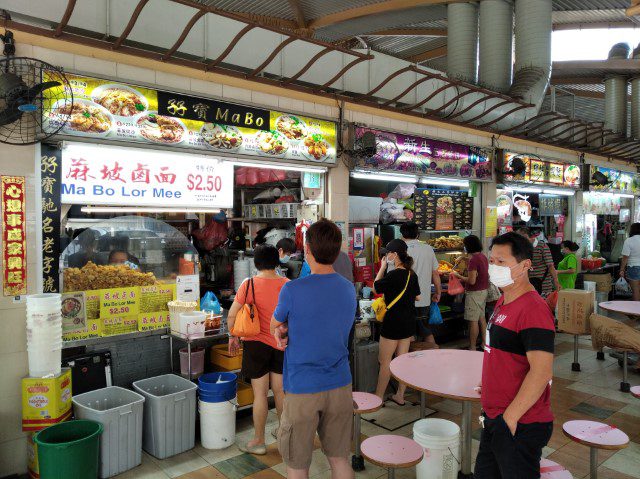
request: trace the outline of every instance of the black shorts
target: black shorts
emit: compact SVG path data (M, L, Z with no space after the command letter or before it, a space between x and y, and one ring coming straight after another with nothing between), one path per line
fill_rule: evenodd
M429 326L429 320L430 306L425 307L416 307L416 334L418 338L431 336L433 334Z
M243 341L242 374L245 380L257 379L262 377L269 373L283 374L284 351L281 351L259 341Z

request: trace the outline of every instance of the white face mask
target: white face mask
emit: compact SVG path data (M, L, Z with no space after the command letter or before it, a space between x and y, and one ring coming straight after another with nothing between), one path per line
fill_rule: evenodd
M494 264L490 264L488 270L490 280L496 287L501 288L507 287L515 283L511 275L511 268L506 266L501 266Z
M537 247L538 243L538 239L536 238L533 243L533 248Z

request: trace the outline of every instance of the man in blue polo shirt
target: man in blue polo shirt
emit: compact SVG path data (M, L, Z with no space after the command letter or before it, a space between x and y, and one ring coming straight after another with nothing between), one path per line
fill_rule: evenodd
M280 452L287 466L287 477L291 479L306 478L311 464L315 434L319 434L323 450L332 468L333 477L349 478L354 476L348 460L351 444L351 428L353 409L351 378L348 354L349 334L355 318L356 306L355 290L352 284L334 270L333 265L340 251L342 237L340 229L331 221L324 219L313 224L306 233L305 256L312 272L310 276L287 283L281 290L278 303L271 322L271 328L277 340L286 346L283 375L284 389L286 393L278 440Z

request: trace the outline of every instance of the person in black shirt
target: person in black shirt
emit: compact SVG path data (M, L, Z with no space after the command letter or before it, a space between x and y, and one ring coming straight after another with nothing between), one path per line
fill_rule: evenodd
M380 334L379 355L380 370L375 394L383 399L390 379L390 363L394 355L399 356L408 352L412 340L415 333L416 315L415 302L420 299L420 289L417 276L412 269L413 259L407 253L408 247L406 243L399 239L395 239L387 244L384 257L381 262L381 267L374 283L374 293L383 294L388 310L385 316ZM400 384L396 395L391 396L391 400L400 406L404 405L404 394L407 386ZM392 263L395 268L387 273L387 263ZM392 302L399 298L389 309Z

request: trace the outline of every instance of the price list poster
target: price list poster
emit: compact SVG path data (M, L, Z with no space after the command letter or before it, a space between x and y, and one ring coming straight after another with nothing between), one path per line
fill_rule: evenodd
M59 281L60 233L61 209L61 150L54 146L42 144L41 149L41 181L42 203L42 242L43 260L42 269L43 293L55 293L60 292Z
M1 176L2 225L2 250L3 272L3 296L18 296L27 293L26 229L25 184L25 177L19 176Z

